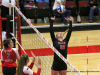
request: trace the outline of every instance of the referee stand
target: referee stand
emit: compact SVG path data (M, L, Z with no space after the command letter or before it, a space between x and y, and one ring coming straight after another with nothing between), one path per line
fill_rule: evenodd
M6 26L7 30L6 28L7 32L7 38L8 38L12 38L13 43L14 41L14 49L16 47L15 44L16 43L14 38L13 40L12 36L13 37L10 33L13 33L15 37L15 21L14 23L15 19L12 17L15 15L11 13L13 12L14 14L14 9L11 8L11 0L9 0L9 15L5 16L7 17L6 23L7 25ZM14 29L13 30L13 28L14 28Z
M21 21L20 21L20 17L18 13L16 17L14 16L14 7L11 8L11 6L9 7L9 15L6 16L7 16L2 18L0 14L0 40L1 40L0 44L1 43L1 51L3 49L3 42L2 42L2 22L3 20L6 20L6 23L7 25L6 25L6 31L7 33L6 33L7 38L12 38L12 40L14 42L14 48L16 48L16 42L15 39L13 37L15 37L15 34L17 34L16 38L17 38L17 41L21 44ZM19 56L21 54L21 49L20 46L18 46ZM17 25L15 26L15 19L17 23ZM11 35L12 32L14 34L14 36ZM13 14L10 13L13 11ZM11 1L11 0L10 0ZM13 8L13 9L12 8ZM12 9L12 10L11 10ZM17 28L17 29L16 28Z

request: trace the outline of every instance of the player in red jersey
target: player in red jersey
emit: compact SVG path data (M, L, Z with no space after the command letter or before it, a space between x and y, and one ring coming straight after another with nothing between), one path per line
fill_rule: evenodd
M19 62L20 56L19 58L18 50L16 48L12 48L14 47L14 43L13 43L12 39L7 39L3 41L4 49L2 49L1 54L1 60L3 68L3 75L15 75L16 73L16 69L17 65L16 62L16 58Z
M31 70L34 64L35 60L35 56L31 51L32 57L33 55L33 60L29 66L27 66L28 62L29 62L29 58L27 54L25 54L21 55L18 65L17 71L17 75L40 75L41 69L41 61L39 57L38 60L38 69L37 73L36 73Z

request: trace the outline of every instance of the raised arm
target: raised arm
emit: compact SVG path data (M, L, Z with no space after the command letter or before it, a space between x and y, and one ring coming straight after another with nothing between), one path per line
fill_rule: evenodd
M38 56L38 68L37 72L33 72L30 68L26 67L25 67L23 71L24 71L24 73L31 75L40 75L41 71L41 60Z
M66 39L67 44L68 43L71 35L72 29L72 20L69 18L65 18L68 22L69 20L70 26L69 24L69 29L65 39Z
M35 61L35 56L31 50L31 54L33 58L33 60L29 66L28 66L31 70L33 66Z
M19 0L16 0L16 5L19 9Z
M52 41L53 42L55 38L54 32L53 29L53 22L55 18L56 17L51 17L50 26L50 33Z

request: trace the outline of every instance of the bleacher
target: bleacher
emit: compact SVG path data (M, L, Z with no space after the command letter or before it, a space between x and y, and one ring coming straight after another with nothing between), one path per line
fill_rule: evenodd
M70 10L71 10L71 16L73 16L74 20L73 26L73 30L85 30L83 29L87 30L86 29L88 30L89 28L92 29L98 29L100 24L95 22L93 23L89 23L89 17L88 19L90 7L88 0L80 0L77 2L76 2L77 0L66 0L66 8ZM42 32L43 30L43 32L46 31L48 32L49 24L50 26L49 21L49 19L52 14L52 6L53 8L54 0L50 0L49 8L46 3L35 3L35 5L33 1L33 3L36 7L35 8L25 9L24 8L24 12L23 12L26 17L32 19L32 23L35 24L33 23L38 23L38 26L35 26L38 30ZM56 25L54 25L55 31L59 31L57 30L62 31L64 28L69 27L62 24L62 20L60 19L62 19L60 14L54 14L53 15L57 16L56 17L55 23L56 22L60 23ZM40 22L43 23L41 19L43 17L48 17L47 23L43 25L40 25ZM31 29L31 27L27 26L23 26L21 28L23 33L24 33L26 28ZM78 13L81 17L81 23L77 23L77 19ZM96 17L98 16L94 16L94 19L98 18ZM35 11L35 13L33 13L32 15L32 11ZM31 14L28 14L30 12ZM28 16L30 15L31 17ZM78 2L78 6L77 4ZM44 4L44 8L43 6ZM27 15L26 13L27 12Z
M34 0L33 3L24 3L23 6L24 7L22 11L26 17L31 19L35 19L34 22L37 23L37 19L44 17L48 17L49 18L52 14L52 8L54 3L54 0L50 0L49 6L48 3L44 3L40 2L42 3L36 3ZM89 15L89 11L90 7L88 3L88 0L79 0L78 3L79 8L78 6L77 8L77 4L75 0L66 0L66 9L72 10L71 11L71 16L76 17L77 17L78 14L80 14L80 16L88 16ZM58 17L62 17L61 16L60 14L53 14L54 15Z

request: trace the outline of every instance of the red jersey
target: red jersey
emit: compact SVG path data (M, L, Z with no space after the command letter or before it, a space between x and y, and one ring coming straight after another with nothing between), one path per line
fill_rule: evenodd
M16 59L20 59L19 58L18 50L15 48L8 48L7 50L3 49L2 48L1 55L1 61L3 62L2 65L2 66L9 67L17 67L16 60Z
M39 67L37 72L38 73L36 73L31 70L34 64L35 63L31 63L30 66L24 66L23 71L23 75L40 75L41 69Z

